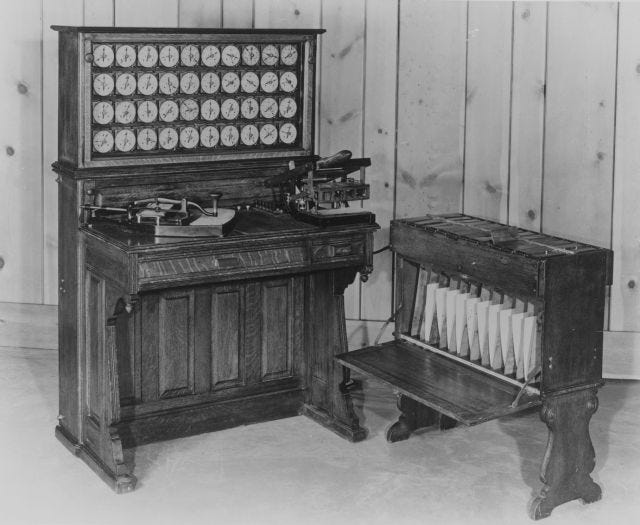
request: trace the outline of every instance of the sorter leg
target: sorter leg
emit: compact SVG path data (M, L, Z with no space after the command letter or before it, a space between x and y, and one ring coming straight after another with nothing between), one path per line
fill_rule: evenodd
M574 499L580 499L585 503L595 502L601 498L601 488L593 480L590 475L595 465L595 454L588 428L591 417L599 407L595 388L550 397L544 400L540 416L549 429L549 438L541 469L541 479L544 484L539 496L533 501L530 511L531 519L539 519L549 516L556 506Z
M398 408L401 412L398 421L391 426L387 431L387 441L391 442L395 442L408 439L415 430L435 425L439 426L440 430L444 430L452 428L456 425L456 421L404 395L399 394L397 404Z

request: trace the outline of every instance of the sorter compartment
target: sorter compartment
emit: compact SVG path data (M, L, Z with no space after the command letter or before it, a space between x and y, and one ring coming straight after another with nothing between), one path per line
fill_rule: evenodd
M381 381L400 393L466 425L473 425L530 408L541 404L540 395L535 391L528 388L523 389L472 368L462 366L443 356L436 354L405 341L394 340L390 342L349 352L336 356L336 360L345 367Z

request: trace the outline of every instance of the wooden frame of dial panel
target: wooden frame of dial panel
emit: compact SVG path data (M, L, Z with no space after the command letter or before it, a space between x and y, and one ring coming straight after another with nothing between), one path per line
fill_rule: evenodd
M60 92L59 101L60 121L67 140L59 142L59 160L78 167L107 167L190 162L228 160L271 159L285 157L307 157L313 154L314 142L315 84L313 63L316 59L316 39L324 30L313 29L287 30L182 28L178 31L168 28L141 29L135 28L84 27L81 31L73 27L51 26L61 32L59 65L67 77L69 89L77 90L73 97ZM284 45L295 44L300 52L295 66L298 76L298 84L294 92L298 105L298 135L300 140L293 146L279 145L275 147L250 147L237 145L232 147L217 147L209 152L201 148L191 153L183 150L143 152L98 155L94 152L92 146L94 128L92 111L93 107L93 76L99 71L107 71L93 65L92 54L94 44L106 43L115 45L128 43L135 47L146 44L194 44L199 46L213 44L221 47L228 44ZM247 70L268 71L260 62L257 66L243 66L242 62L233 68L225 67L221 72ZM217 119L215 124L240 126L249 122L240 116L232 120ZM137 65L122 70L136 73L161 70L159 65L147 69ZM129 96L116 95L114 87L113 101L134 99L141 96L136 93ZM173 68L162 67L162 71L186 72L189 68L179 64ZM150 126L136 122L130 125L115 124L111 127L145 128ZM200 72L206 68L199 64L190 69ZM239 91L228 96L236 99L243 96ZM175 95L166 95L166 99L176 99ZM204 95L196 94L183 97L190 98ZM274 124L285 119L273 118ZM121 70L114 65L109 70ZM164 97L157 91L156 98ZM171 123L177 130L179 125ZM259 92L253 96L265 95ZM221 98L219 91L215 96Z

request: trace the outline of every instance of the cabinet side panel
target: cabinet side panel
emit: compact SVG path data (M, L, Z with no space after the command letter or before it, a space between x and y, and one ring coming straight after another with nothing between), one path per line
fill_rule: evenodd
M79 163L79 133L78 116L79 106L78 102L79 82L78 42L79 34L62 32L60 36L59 49L59 70L58 119L58 161L65 161L75 165Z
M262 322L263 328L262 351L262 379L271 379L283 377L291 375L292 359L292 322L291 311L293 298L292 289L292 279L264 283L262 289Z

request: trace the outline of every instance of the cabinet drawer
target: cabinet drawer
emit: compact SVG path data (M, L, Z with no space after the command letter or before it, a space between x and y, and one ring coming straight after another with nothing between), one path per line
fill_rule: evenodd
M314 243L312 250L312 258L313 262L325 262L349 260L359 260L363 257L365 245L365 240L361 237L355 238L337 239L322 243Z

